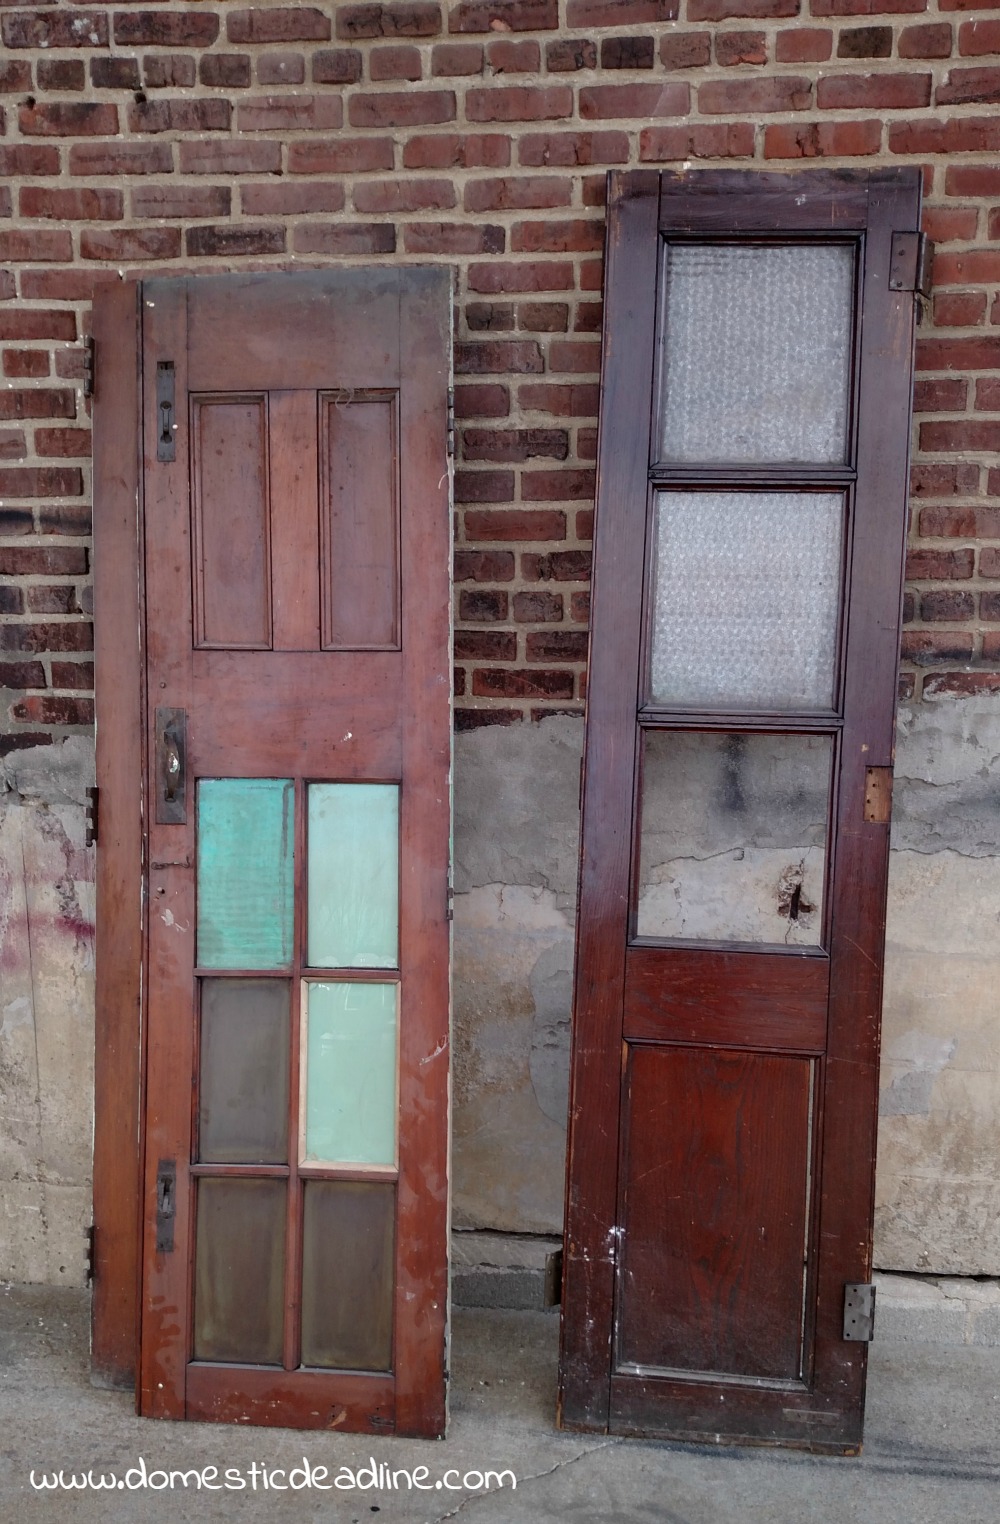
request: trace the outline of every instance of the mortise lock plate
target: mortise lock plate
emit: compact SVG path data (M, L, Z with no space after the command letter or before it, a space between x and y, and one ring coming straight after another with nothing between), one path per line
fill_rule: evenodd
M175 434L175 370L173 362L158 362L156 370L157 444L156 457L158 462L173 462L176 457Z
M155 714L156 822L162 824L186 824L186 712L182 709L158 707Z
M172 1159L161 1159L158 1163L156 1182L156 1253L172 1253L174 1249L174 1225L176 1206L176 1161Z

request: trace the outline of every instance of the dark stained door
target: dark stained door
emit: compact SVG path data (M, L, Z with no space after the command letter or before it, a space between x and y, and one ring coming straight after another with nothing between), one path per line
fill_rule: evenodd
M609 206L596 541L576 977L560 1411L563 1426L628 1433L856 1449L861 1436L867 1345L844 1336L845 1287L870 1280L878 1050L895 690L905 526L919 180L915 171L774 176L721 172L612 175Z
M445 271L373 269L145 282L140 289L145 692L145 1090L139 1403L142 1414L428 1436L444 1432L447 1287L450 737L449 277Z

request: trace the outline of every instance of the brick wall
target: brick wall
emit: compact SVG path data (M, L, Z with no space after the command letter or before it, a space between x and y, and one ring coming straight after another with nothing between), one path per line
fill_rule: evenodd
M8 689L0 718L4 750L87 729L92 722L88 405L82 397L83 340L95 286L129 275L390 260L449 262L457 269L456 647L459 724L466 728L583 708L600 349L602 208L606 168L679 163L789 169L811 163L924 165L928 231L938 243L937 291L920 333L912 489L913 511L902 685L904 694L1000 691L1000 22L998 7L973 0L524 0L299 5L219 3L19 6L0 1L0 680Z

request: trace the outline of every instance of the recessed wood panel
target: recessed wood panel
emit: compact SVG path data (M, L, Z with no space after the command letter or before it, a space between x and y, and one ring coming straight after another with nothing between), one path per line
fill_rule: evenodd
M394 649L400 646L400 582L397 426L396 394L360 394L348 392L320 395L320 526L322 593L322 643L324 649Z
M265 649L271 645L271 590L268 484L267 396L196 397L192 401L191 471L194 564L195 646Z
M633 1047L626 1074L628 1125L624 1156L619 1308L618 1369L707 1372L767 1380L794 1380L800 1377L811 1132L811 1060L797 1057L690 1049Z

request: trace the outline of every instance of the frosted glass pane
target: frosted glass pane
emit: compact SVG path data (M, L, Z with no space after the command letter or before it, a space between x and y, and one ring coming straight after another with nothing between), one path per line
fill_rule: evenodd
M843 463L846 458L853 297L854 251L849 245L763 247L671 244L665 251L661 378L661 459L678 461Z
M308 963L315 967L357 967L396 968L398 961L398 866L399 790L396 784L310 784L308 791Z
M201 991L201 1059L199 1081L199 1157L202 1162L231 1163L287 1163L289 1016L289 982L282 979L203 979Z
M698 708L730 708L744 710L828 709L833 705L842 553L844 499L841 493L680 491L656 494L654 601L650 692L654 702Z
M394 1166L396 1154L397 984L338 982L307 982L305 986L306 1035L303 1047L306 1066L305 1084L304 1161L309 1162Z
M640 860L636 929L640 937L709 940L816 946L821 937L832 748L830 737L659 731L645 733L642 789Z
M255 970L285 967L291 961L293 914L293 786L290 781L269 779L211 779L198 782L197 955L201 967Z

